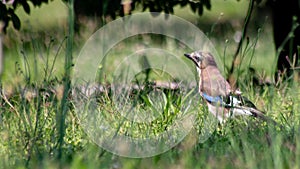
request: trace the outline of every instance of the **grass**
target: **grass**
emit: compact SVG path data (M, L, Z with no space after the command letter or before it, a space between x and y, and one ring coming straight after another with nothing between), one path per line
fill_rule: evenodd
M90 138L91 134L85 131L84 122L76 112L74 106L76 100L65 92L68 86L67 76L65 68L64 59L72 54L76 55L79 51L75 46L73 50L66 43L65 33L68 29L61 29L56 33L50 32L34 33L47 28L38 24L31 24L33 32L25 24L22 31L17 33L12 30L7 36L5 52L5 71L1 79L5 93L1 93L0 108L0 168L122 168L126 169L135 168L298 168L300 164L299 128L300 122L300 89L297 82L292 83L282 82L278 86L270 85L255 85L252 76L271 76L273 67L265 63L273 63L275 53L269 45L272 41L269 34L271 30L269 20L260 20L261 33L257 34L257 29L254 23L258 20L253 20L249 35L250 41L243 48L245 60L241 60L242 65L239 77L240 86L246 96L251 100L272 119L285 127L282 129L254 118L239 118L230 120L224 125L218 126L206 123L210 115L199 99L195 99L196 110L195 123L192 130L182 142L166 152L152 157L142 158L130 158L118 156L101 148ZM138 90L127 98L125 102L134 102L137 108L136 113L143 113L147 118L147 111L155 109L159 112L158 118L149 123L133 123L124 117L115 109L113 97L109 90L103 92L96 95L93 107L95 112L104 114L112 126L118 128L117 132L135 137L145 137L158 135L184 113L184 100L189 94L182 91L161 90L162 94L153 98L149 95L154 89L150 87L143 90ZM225 66L230 64L236 47L236 43L233 35L237 33L240 27L224 21L238 14L229 6L221 10L222 2L214 2L211 22L206 16L200 19L194 16L190 16L178 9L178 15L184 16L188 18L204 30L213 42L219 52ZM132 37L117 45L108 54L109 58L104 68L106 72L113 72L119 63L121 57L131 53L140 37ZM160 47L180 55L190 49L167 38L162 44L158 37L143 37L147 44L153 47ZM149 80L165 80L176 81L180 80L155 70L151 70ZM67 11L60 16L54 16L52 21L43 23L46 19L41 20L41 24L57 31L55 17L65 19ZM133 81L143 83L148 71L143 71ZM105 75L104 84L112 82L113 73ZM58 0L47 7L49 11L62 4ZM250 75L248 69L252 66L258 71ZM95 126L100 126L103 121L94 118ZM226 17L219 19L219 11L223 11ZM206 137L203 127L207 127L210 137ZM235 2L231 1L232 5L246 4L243 2ZM33 15L39 19L40 10L36 15L33 10ZM245 17L239 14L237 20ZM89 117L87 111L82 117ZM215 24L213 30L211 25L205 23ZM181 133L172 133L172 136ZM43 14L42 17L50 17ZM178 68L175 63L173 67ZM59 22L58 24L67 25Z

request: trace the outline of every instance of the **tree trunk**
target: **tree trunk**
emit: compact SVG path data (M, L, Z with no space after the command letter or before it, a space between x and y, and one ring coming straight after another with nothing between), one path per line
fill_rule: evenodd
M286 78L290 77L293 73L292 67L297 65L291 65L295 59L295 63L297 64L299 55L297 49L300 44L300 27L297 27L294 33L294 37L289 38L285 44L285 39L288 38L290 32L291 32L293 25L293 17L297 16L297 22L300 23L300 0L276 0L271 2L271 6L273 14L273 20L274 38L276 50L280 49L282 46L282 50L279 54L277 65L277 75L285 75ZM280 80L278 77L276 80ZM296 56L296 58L293 57Z
M1 77L3 69L3 64L4 66L3 62L4 58L3 60L3 44L2 40L3 32L4 24L0 19L0 84L1 82Z

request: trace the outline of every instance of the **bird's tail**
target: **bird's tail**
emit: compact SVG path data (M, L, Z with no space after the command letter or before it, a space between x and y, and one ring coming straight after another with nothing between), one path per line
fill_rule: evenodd
M266 116L265 113L264 113L261 111L254 108L241 106L237 106L239 107L235 107L237 108L245 110L249 110L247 111L251 112L252 116L253 116L269 123L271 123L275 126L277 126L281 128L279 129L283 129L283 126L275 121L269 117Z

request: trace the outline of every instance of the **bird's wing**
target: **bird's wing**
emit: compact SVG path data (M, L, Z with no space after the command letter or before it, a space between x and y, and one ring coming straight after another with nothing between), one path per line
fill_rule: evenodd
M239 95L235 95L231 93L229 95L225 96L220 96L222 95L216 96L211 96L206 93L202 92L202 97L208 102L213 105L216 105L224 107L230 109L238 109L237 114L244 114L248 115L259 116L264 113L260 112L262 111L258 111L254 104L248 99L246 97Z
M231 88L229 84L219 71L217 67L213 66L209 66L204 69L202 69L201 74L201 87L201 91L209 95L210 96L225 96L229 94L231 90Z
M251 101L244 97L239 95L240 96L233 95L231 92L229 95L225 96L220 95L216 96L212 96L206 93L202 92L202 97L208 102L214 105L217 104L226 108L233 108L237 106L244 106L248 107L248 106L252 108L256 108L254 104Z
M262 119L264 121L269 122L276 126L279 126L282 130L283 126L279 124L272 119L266 116L265 113L257 109L255 105L247 98L241 95L230 95L228 96L229 100L229 104L227 100L227 106L229 107L238 114L244 114L251 115L258 118Z
M202 92L202 96L209 105L217 107L222 107L229 111L231 115L228 114L227 116L245 115L253 115L253 113L247 109L244 109L243 106L242 100L240 100L240 98L230 94L230 95L223 97L225 96L211 96L207 94Z
M208 102L212 104L218 104L223 105L226 103L222 100L224 99L220 96L211 96L203 92L202 95L203 98Z

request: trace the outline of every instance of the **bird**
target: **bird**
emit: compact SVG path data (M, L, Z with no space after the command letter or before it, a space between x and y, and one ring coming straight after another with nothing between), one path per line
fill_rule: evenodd
M233 90L230 85L228 81L223 77L215 61L214 56L210 52L202 51L197 51L183 55L191 60L195 64L199 81L198 84L198 91L203 99L206 103L209 111L216 117L221 124L225 123L227 119L233 117L243 115L248 116L252 116L260 118L266 121L270 121L276 124L276 122L265 115L262 111L258 110L254 104L250 100L243 96L241 91L238 89Z

